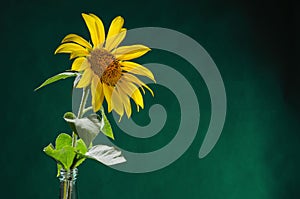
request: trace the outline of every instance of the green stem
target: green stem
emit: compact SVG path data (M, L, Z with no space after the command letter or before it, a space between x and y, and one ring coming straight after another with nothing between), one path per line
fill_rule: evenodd
M89 90L86 86L84 89L83 87L83 91L82 98L78 112L78 113L77 117L80 118L83 116L85 107L89 92Z
M64 194L63 199L67 199L67 183L66 180L63 184L64 188Z
M87 98L88 98L89 90L86 86L84 89L83 87L83 92L82 97L79 108L77 116L77 118L81 118L84 114L84 112L86 104ZM66 181L65 184L64 194L64 198L71 198L72 186L69 185L71 184ZM76 147L77 135L77 134L73 132L72 135L72 147ZM73 169L73 168L74 167L70 168Z
M82 97L79 108L78 112L77 117L80 118L84 115L84 111L85 107L89 92L89 90L86 86L84 89L83 87L83 92ZM76 133L73 132L72 135L72 146L75 147L76 147L76 143L77 137Z
M83 114L84 114L89 111L94 109L93 108L91 105L90 107L88 107L83 110Z

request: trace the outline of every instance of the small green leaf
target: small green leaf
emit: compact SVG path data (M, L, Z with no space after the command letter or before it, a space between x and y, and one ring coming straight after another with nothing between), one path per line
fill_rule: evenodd
M64 117L65 121L67 121L69 125L73 132L75 132L78 136L77 132L76 127L74 123L75 119L76 119L76 115L74 113L70 112L66 112L63 117Z
M48 155L53 158L51 155L55 149L51 143L42 150Z
M74 148L71 146L65 146L65 147L58 151L57 156L61 161L64 165L66 170L70 169L71 166L75 157L76 153L74 152Z
M101 132L108 137L114 140L114 137L111 125L105 114L104 110L102 108L101 110L102 117L103 127L101 128Z
M86 157L83 155L87 152L87 148L85 144L82 139L79 139L75 142L77 143L75 149L76 154L75 167L77 167L85 161Z
M53 145L51 144L48 145L48 146L44 148L44 152L49 156L51 157L63 166L64 169L69 170L72 164L76 154L73 147L67 145L63 147L60 149L54 149Z
M77 76L79 74L76 72L64 72L62 73L61 73L49 78L44 82L37 88L36 87L35 91L47 85L55 82L59 80L64 79L71 77Z
M75 142L77 143L75 149L75 151L81 154L85 154L87 152L87 148L83 140L81 139L79 139Z
M77 158L76 161L75 168L82 164L86 159L85 156L80 156L80 158Z
M64 114L64 118L67 119L75 119L76 117L77 116L73 113L71 112L67 112Z
M44 152L49 156L54 159L57 163L57 176L61 175L60 174L60 170L63 168L67 170L69 170L71 167L74 168L78 167L81 163L83 163L86 158L85 154L88 150L83 140L81 139L77 139L76 141L76 145L74 148L72 145L72 138L69 134L62 133L57 136L55 143L56 143L56 148L51 144L44 148Z
M61 164L57 163L57 177L61 176L60 175L60 172L62 168L63 168Z
M126 159L122 156L121 151L118 150L113 147L105 146L107 145L95 145L84 155L89 158L94 159L104 164L109 166L121 163L126 162Z
M59 134L56 140L55 145L56 150L59 150L66 146L72 146L72 137L69 135L64 133L60 133L62 134Z
M61 164L60 160L57 159L54 154L55 154L55 149L51 143L42 150L49 156L54 159L54 160L62 165L62 162Z

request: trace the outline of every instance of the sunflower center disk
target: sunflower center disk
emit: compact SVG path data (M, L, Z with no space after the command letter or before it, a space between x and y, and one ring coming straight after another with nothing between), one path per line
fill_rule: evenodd
M120 65L118 61L114 56L106 50L104 49L94 49L87 58L94 73L98 76L101 81L101 82L106 83L106 84L111 86L115 86L122 75L122 70Z

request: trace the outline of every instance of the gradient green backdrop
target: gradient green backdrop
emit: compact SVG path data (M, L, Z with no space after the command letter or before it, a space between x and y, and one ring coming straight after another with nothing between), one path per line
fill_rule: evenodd
M88 32L81 17L81 12L91 12L101 17L106 27L115 16L122 15L125 19L125 27L132 28L153 26L173 29L188 35L200 43L209 53L217 65L223 78L228 98L228 109L225 126L219 141L211 153L203 159L198 159L198 152L209 123L210 105L207 89L200 75L196 74L192 66L176 55L166 52L154 50L146 56L138 60L140 63L157 62L171 66L182 73L189 81L195 90L199 99L202 117L197 137L184 155L177 161L165 168L154 172L142 174L134 174L119 172L90 160L79 167L79 175L78 186L80 199L99 199L110 198L137 199L141 198L176 199L184 198L193 199L268 199L299 198L300 193L299 168L300 164L299 151L300 142L299 119L299 64L296 60L298 43L296 28L298 24L295 5L288 1L237 1L206 0L164 1L160 0L144 1L108 1L10 0L2 2L1 21L1 108L1 198L44 199L58 198L59 183L55 176L56 168L53 160L43 155L42 148L53 141L58 133L70 131L62 118L64 112L71 110L71 92L72 80L67 80L49 86L37 92L32 92L41 82L50 76L69 68L71 63L66 55L52 55L55 49L63 37L69 33L76 33L88 38ZM127 149L138 152L150 151L160 148L169 142L175 135L179 120L179 104L170 91L158 85L151 85L157 96L153 99L146 94L147 109L132 117L141 125L148 123L147 108L154 103L165 105L168 113L168 120L166 126L158 135L146 140L131 138L113 126L118 144Z

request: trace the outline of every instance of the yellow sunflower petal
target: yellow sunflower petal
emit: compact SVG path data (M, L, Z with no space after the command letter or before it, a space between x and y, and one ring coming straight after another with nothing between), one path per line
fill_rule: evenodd
M117 17L112 21L108 32L107 39L110 39L111 37L117 35L115 34L119 34L122 28L124 23L124 19L120 16Z
M124 91L124 88L122 88L121 84L117 84L116 86L119 92L120 96L122 100L122 102L124 106L127 117L130 118L130 117L132 113L131 107L130 100L129 96L126 93L126 91Z
M135 103L141 107L143 110L144 107L143 98L139 90L140 89L136 89L134 93L133 93L131 97L132 97L132 98L135 102Z
M97 111L96 102L97 102L99 97L98 98L97 91L97 86L99 83L98 78L97 80L97 76L93 76L93 78L91 82L91 87L92 103L93 111L95 112Z
M120 96L119 92L116 88L115 86L112 93L111 101L112 99L112 105L113 111L114 109L119 116L120 116L120 121L124 113L124 110L122 100L123 100Z
M133 82L132 81L130 78L125 75L122 76L125 81L127 82L123 84L125 85L124 86L128 88L129 90L128 86L133 86L131 85L135 86L129 89L131 89L130 92L131 92L130 94L128 93L129 96L131 96L134 91L139 88L142 89L142 90L144 94L146 93L142 85L139 85Z
M98 105L100 110L100 108L101 108L103 103L104 97L103 89L102 84L101 82L99 86L99 87L97 90L97 95L99 95L99 101L96 103L100 103ZM101 90L99 90L100 86L101 88Z
M91 16L95 19L96 27L97 27L96 30L97 28L98 41L102 48L102 46L105 40L105 31L103 23L100 18L99 19L96 15L92 14L88 14Z
M130 46L123 46L118 48L111 52L113 53L118 60L129 60L140 57L146 53L151 50L151 49L146 46L142 45L132 45Z
M82 16L87 26L90 33L90 35L92 42L94 46L95 47L99 45L100 44L99 41L98 32L96 22L93 16L87 15L89 14L82 13Z
M126 35L127 31L127 29L123 28L122 28L120 32L121 33L115 34L117 35L112 36L106 40L105 49L109 51L110 51L118 46L124 39Z
M93 73L91 69L89 68L87 68L84 72L80 80L77 85L77 88L82 88L87 87L90 83L92 79L93 75Z
M139 90L137 86L131 82L126 80L127 79L121 78L121 80L119 80L117 86L121 88L122 88L123 91L134 100L137 106L137 110L139 111L139 107L140 105L143 109L143 100L139 99L142 98L142 97Z
M126 79L128 81L130 81L136 84L140 87L142 87L140 88L144 87L148 90L149 90L153 97L154 95L153 91L148 87L148 86L135 76L127 73L128 74L124 74L123 76L125 80Z
M87 59L85 57L84 60L81 64L79 70L80 71L82 71L88 68L89 66L90 68L90 65ZM78 57L77 59L79 59Z
M121 88L122 88L122 89L125 93L126 94L131 97L131 96L138 87L134 84L132 82L125 80L127 79L122 78L118 81L117 86Z
M78 44L74 43L64 43L62 44L56 49L55 54L60 53L72 53L81 51L84 52L88 53L88 51L82 46Z
M91 84L92 103L93 111L96 112L101 108L103 101L104 98L102 84L97 76L94 76L92 81Z
M92 47L90 43L85 40L85 39L78 35L74 34L70 34L66 36L65 37L62 41L62 43L70 42L74 42L89 49L90 51L92 48Z
M153 74L150 70L143 66L139 64L133 62L123 61L125 62L121 62L119 63L123 66L122 69L127 71L128 72L139 75L145 76L149 78L153 81L155 82L155 80Z
M83 51L82 50L78 51L75 51L70 54L70 59L72 59L78 57L86 57L89 53L87 51Z
M76 59L75 59L72 64L71 70L80 71L80 69L82 65L82 64L86 59L87 58L80 57Z
M111 97L113 89L113 87L109 86L104 83L102 84L103 88L104 95L108 105L108 112L111 112L112 110L112 102Z

